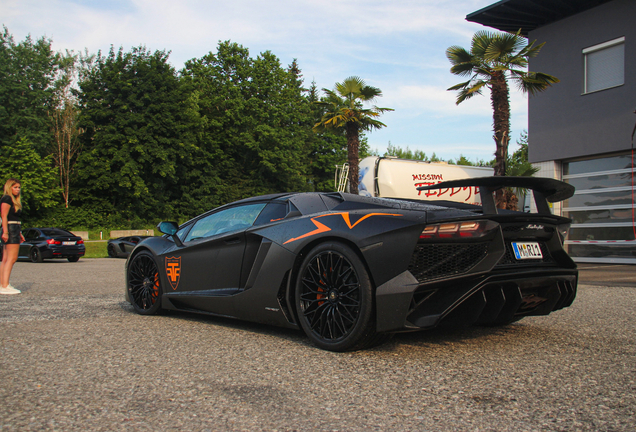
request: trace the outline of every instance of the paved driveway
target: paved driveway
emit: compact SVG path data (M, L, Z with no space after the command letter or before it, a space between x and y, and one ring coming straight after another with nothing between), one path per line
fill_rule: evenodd
M636 287L636 265L604 264L595 264L583 263L578 265L580 275L581 283L599 286L621 286Z
M0 297L0 431L50 430L71 431L337 430L352 431L382 430L577 431L632 431L636 429L636 289L631 287L582 285L574 306L546 317L532 317L506 327L403 334L375 350L341 354L316 350L300 332L223 319L184 314L150 317L137 316L123 300L123 259L81 259L79 263L47 262L41 264L17 263L11 283L25 292L21 295Z

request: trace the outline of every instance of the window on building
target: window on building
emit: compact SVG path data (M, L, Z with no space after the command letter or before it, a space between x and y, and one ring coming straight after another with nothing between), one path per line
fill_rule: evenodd
M566 242L566 246L571 257L577 262L619 262L629 264L636 264L636 227L634 226L633 211L636 207L634 203L634 171L631 152L607 157L567 162L563 163L563 179L576 188L575 194L564 202L563 214L573 220Z
M583 49L584 63L584 93L589 93L622 85L624 84L625 68L625 37L621 37L607 42Z

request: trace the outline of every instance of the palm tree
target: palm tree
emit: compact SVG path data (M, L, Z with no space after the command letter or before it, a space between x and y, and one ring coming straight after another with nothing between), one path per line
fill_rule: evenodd
M494 138L496 145L494 173L500 176L506 175L506 162L510 137L510 109L508 80L512 80L522 92L533 94L545 90L560 79L544 73L527 71L528 59L537 55L545 43L534 46L535 41L529 44L519 31L515 34L478 31L472 38L470 53L460 46L451 46L446 51L446 56L452 64L451 73L462 76L470 76L469 80L451 87L447 90L459 90L456 102L458 104L482 92L484 88L490 88L494 122Z
M528 160L528 138L527 131L523 130L517 142L520 148L507 158L506 167L506 176L519 176L530 177L537 173L539 169L531 164ZM523 212L523 206L528 190L521 188L506 188L503 192L503 203L498 207L510 210L518 210L518 203L521 199L521 209Z
M359 161L358 156L360 131L378 129L387 126L375 118L385 112L394 110L390 108L379 108L375 106L368 108L363 108L363 102L372 102L378 97L382 96L381 90L375 87L367 86L363 80L355 75L347 78L341 83L336 83L334 90L323 89L327 96L320 101L313 102L326 109L320 120L314 125L313 130L319 132L329 129L339 129L344 128L347 140L349 171L348 179L351 193L358 194L358 189Z

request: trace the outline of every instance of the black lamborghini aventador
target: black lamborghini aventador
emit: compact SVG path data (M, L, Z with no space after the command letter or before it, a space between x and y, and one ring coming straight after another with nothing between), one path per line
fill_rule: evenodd
M532 315L545 315L570 305L576 296L577 268L562 246L570 220L551 214L548 203L568 198L575 191L570 185L551 179L489 177L443 183L425 188L455 188L479 186L482 202L480 206L451 202L372 198L342 193L286 193L250 198L219 207L182 224L162 221L157 228L166 235L147 239L133 250L126 264L126 297L139 314L156 314L165 309L196 312L302 329L313 343L323 349L338 351L361 349L381 343L392 333L427 329L447 325L504 325ZM492 193L500 187L520 187L533 189L538 212L528 213L496 209Z

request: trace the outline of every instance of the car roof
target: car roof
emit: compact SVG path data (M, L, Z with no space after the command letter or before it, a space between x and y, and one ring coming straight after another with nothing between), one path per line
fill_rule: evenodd
M268 194L257 196L247 198L236 201L226 204L227 205L231 205L247 203L255 201L264 201L273 200L291 195L294 193L276 193L274 194Z
M183 226L209 213L238 205L242 205L257 202L290 201L304 216L336 209L340 211L372 208L385 209L437 210L448 209L448 206L441 206L436 203L428 203L416 200L369 197L354 194L339 192L293 192L291 193L279 193L256 196L243 199L223 205L202 213L180 225Z
M75 234L74 234L68 230L62 228L52 227L46 227L42 228L30 228L38 230L47 236L64 235L69 235L75 236Z

